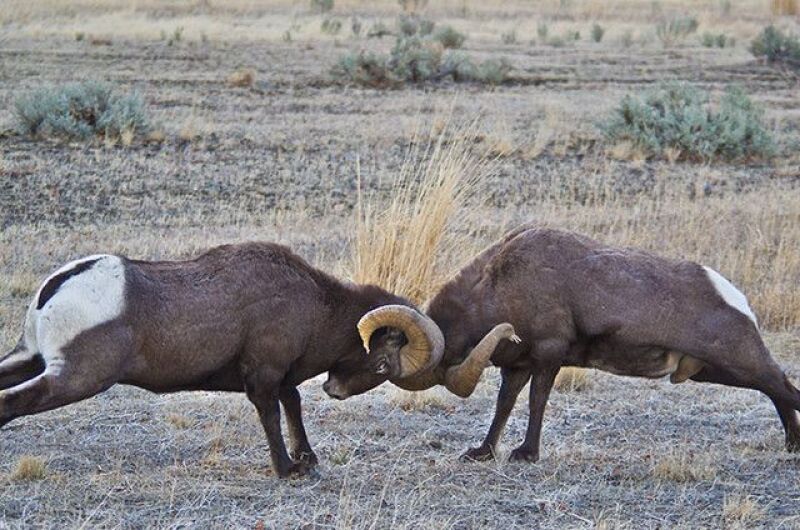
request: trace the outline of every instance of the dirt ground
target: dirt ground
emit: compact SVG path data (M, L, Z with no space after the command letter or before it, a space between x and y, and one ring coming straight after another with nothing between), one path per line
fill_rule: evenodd
M346 277L358 178L366 191L388 198L415 131L435 127L448 116L477 124L476 150L494 160L495 170L470 205L478 248L519 222L535 219L688 257L715 255L713 246L679 230L705 203L685 203L701 195L712 210L726 212L705 226L731 252L754 243L781 247L779 234L800 223L800 78L796 73L757 62L747 50L748 41L773 20L797 31L797 19L771 16L767 2L675 2L432 2L424 14L467 33L465 51L478 58L506 57L514 66L509 83L496 87L446 82L386 91L345 86L330 77L330 68L346 50L390 48L392 40L351 36L351 18L391 25L401 10L395 2L337 2L333 14L345 23L340 36L320 32L321 15L310 12L307 2L137 2L132 8L114 0L10 2L0 18L0 351L11 347L19 336L27 301L47 274L69 259L101 251L148 259L189 257L217 243L255 239L282 241L314 263ZM321 462L317 477L294 481L279 481L270 470L267 444L254 410L244 396L194 392L162 396L120 386L83 403L14 422L0 432L0 528L525 528L800 528L800 457L784 452L781 424L768 399L753 392L693 383L680 385L589 372L585 389L554 392L546 412L541 460L536 465L459 463L458 455L481 440L491 420L500 376L490 369L475 396L463 401L440 390L412 396L387 385L341 403L328 399L315 379L301 386L307 429ZM611 157L594 125L625 94L675 78L717 93L737 82L763 107L782 149L774 161L748 164L696 164ZM14 132L13 100L33 87L98 78L141 93L164 140L127 146L30 140ZM800 275L796 263L789 263L775 297L793 301L781 323L764 331L769 346L794 380L800 382ZM635 237L620 228L622 217L594 218L587 196L599 189L662 207L661 230L632 224ZM664 48L652 33L658 17L696 12L703 31L725 32L737 38L733 48L704 48L696 35ZM524 391L501 444L503 457L522 440L528 416ZM537 26L546 21L551 35L580 29L580 41L557 47L537 41ZM43 478L21 479L16 469L25 455L46 463ZM240 68L254 69L256 82L250 87L230 87L225 79ZM776 212L769 225L747 233L750 208ZM587 37L595 21L608 27L602 43ZM755 310L775 302L762 296ZM516 43L500 37L516 31ZM92 37L111 40L93 46Z

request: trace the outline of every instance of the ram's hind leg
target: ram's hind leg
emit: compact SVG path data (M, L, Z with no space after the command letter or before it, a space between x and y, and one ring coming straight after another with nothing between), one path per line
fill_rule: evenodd
M787 450L791 452L800 452L800 419L797 412L790 403L773 396L765 392L773 403L778 413L785 432L785 445ZM690 379L700 382L706 382L744 388L760 390L751 382L742 380L722 369L710 367L706 367ZM787 379L785 384L791 386Z
M42 356L37 353L32 354L28 352L21 347L19 347L0 360L0 390L11 388L42 373L45 369L45 365Z
M42 352L45 366L41 373L12 387L0 391L0 427L17 418L50 410L86 399L107 389L119 380L122 361L128 355L130 341L128 333L125 329L101 326L81 334L60 350Z

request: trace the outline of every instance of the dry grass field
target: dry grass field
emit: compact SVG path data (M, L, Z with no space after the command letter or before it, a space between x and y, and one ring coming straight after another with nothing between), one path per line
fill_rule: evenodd
M29 298L47 274L69 259L100 251L147 259L184 258L223 242L257 239L283 242L314 263L344 278L386 280L368 266L370 248L383 253L399 237L366 235L363 223L415 207L399 186L452 163L435 193L457 198L451 210L413 217L412 227L441 226L444 233L434 264L407 258L401 267L423 277L413 297L422 301L456 265L518 223L534 221L715 266L748 294L771 349L796 383L800 380L800 78L797 70L762 63L748 52L749 42L769 23L800 32L796 3L764 0L487 0L431 0L421 14L467 35L463 51L477 58L506 58L513 67L508 81L498 86L441 82L384 90L350 86L331 78L331 67L349 50L389 51L393 38L366 39L366 29L380 22L391 28L404 9L395 1L336 0L332 12L321 14L308 1L248 0L4 0L0 9L0 351L16 342ZM707 385L621 378L599 372L571 373L562 379L545 412L542 459L536 465L458 462L462 450L481 441L492 416L499 374L489 369L475 395L464 401L438 390L412 395L387 385L341 403L328 399L315 379L301 386L307 429L321 461L318 477L280 481L270 471L267 444L254 409L243 395L188 393L160 396L120 386L86 402L12 423L0 432L0 528L701 528L800 528L800 457L784 452L781 425L768 399L753 392ZM605 142L596 125L624 96L675 79L718 95L735 82L761 107L779 148L774 159L739 163L674 161ZM99 141L34 140L15 132L14 101L36 87L99 79L142 94L155 127L149 137L125 146ZM655 30L660 19L689 15L697 17L698 31L676 42L662 43ZM522 441L528 399L520 399L501 444L504 454ZM426 148L438 138L467 150L457 163ZM723 33L736 42L722 48L702 46L702 32ZM343 24L337 35L320 29L331 16ZM605 30L600 43L589 38L596 23ZM364 27L360 37L351 32L354 20Z

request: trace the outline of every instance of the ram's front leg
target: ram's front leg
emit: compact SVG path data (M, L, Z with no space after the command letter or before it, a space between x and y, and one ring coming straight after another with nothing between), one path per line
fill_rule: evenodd
M291 458L297 461L302 462L312 467L317 465L318 460L310 445L302 420L301 401L300 395L296 387L282 387L280 391L280 401L284 408L291 446Z
M543 417L546 405L556 376L560 367L556 364L542 366L534 372L530 387L529 420L525 438L521 446L513 450L509 457L509 461L521 461L534 462L538 461Z
M503 368L501 372L502 376L502 381L497 400L495 413L489 430L482 444L478 447L471 448L462 455L461 459L467 461L484 461L494 459L496 455L496 448L519 393L531 376L529 369L513 369Z
M256 407L267 438L274 470L279 477L300 476L307 474L310 468L305 462L293 462L287 451L281 431L279 398L280 390L280 377L272 377L268 372L264 374L245 374L245 388L248 398Z

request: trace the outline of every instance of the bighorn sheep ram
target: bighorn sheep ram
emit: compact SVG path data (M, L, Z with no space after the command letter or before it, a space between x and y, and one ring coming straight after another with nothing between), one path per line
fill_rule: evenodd
M301 420L301 401L296 385L326 371L349 379L354 393L364 392L391 377L404 377L439 363L444 343L437 326L402 299L379 288L344 283L316 269L284 247L264 242L217 247L191 261L159 262L136 261L113 255L94 255L67 264L47 278L35 294L27 313L23 335L16 347L0 360L0 427L19 417L46 411L91 397L120 382L160 393L187 390L244 391L256 407L266 433L274 468L278 476L304 474L317 463ZM368 356L355 327L361 317L388 311L395 315L395 326L374 335ZM281 432L279 401L284 407L293 450L290 459Z
M439 366L392 382L411 391L442 384L462 398L471 394L489 361L501 368L502 380L494 418L483 443L462 455L466 459L482 460L494 458L495 449L520 390L531 379L529 424L523 444L511 453L510 460L537 461L543 412L554 380L561 366L591 367L622 375L657 378L669 375L674 384L689 379L760 390L772 400L784 425L787 451L800 451L800 394L772 358L760 336L757 321L744 295L718 272L691 262L665 259L643 251L608 247L585 237L561 231L527 226L516 230L478 256L438 292L428 305L427 314L438 324L445 338L445 353ZM385 318L361 327L362 336L368 341L371 332L393 321ZM347 395L348 381L335 381L342 395Z

